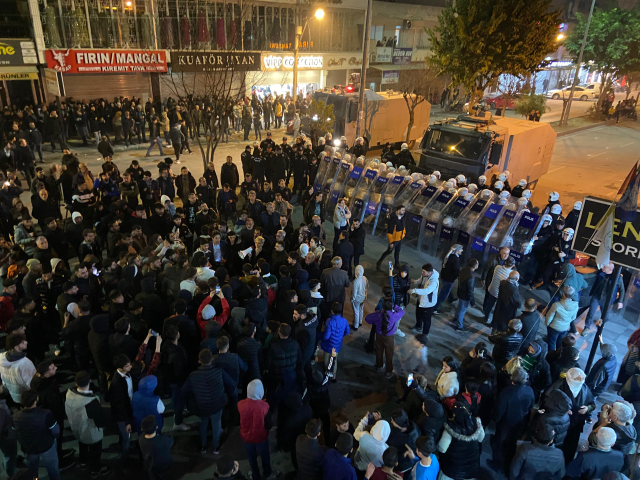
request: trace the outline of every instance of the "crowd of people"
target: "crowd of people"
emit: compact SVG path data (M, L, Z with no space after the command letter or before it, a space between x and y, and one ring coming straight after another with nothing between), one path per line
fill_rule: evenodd
M34 168L29 179L31 209L23 203L18 161L7 162L1 196L0 279L0 329L6 333L6 351L0 357L0 376L5 394L0 404L0 444L9 477L34 479L42 466L52 480L75 465L93 479L112 472L102 459L105 429L119 433L117 448L125 466L130 456L140 457L150 479L174 478L171 451L175 434L197 428L201 453L214 455L218 479L240 479L239 452L222 448L227 433L238 425L253 480L277 478L270 461L269 432L275 426L277 449L289 453L298 478L460 480L488 476L480 461L485 433L492 434L490 468L515 480L618 478L630 472L636 445L636 407L640 406L640 378L637 365L640 329L629 340L629 352L617 378L616 345L601 344L602 357L587 374L578 365L576 319L589 308L583 334L589 334L611 284L617 304L624 296L624 286L608 264L596 275L587 308L578 309L579 293L587 294L587 284L571 264L570 239L581 204L564 217L555 191L542 211L544 220L527 263L517 265L506 247L482 266L476 258L466 259L464 245L453 245L441 265L424 264L417 279L399 257L406 230L403 205L387 221L388 247L376 264L385 271L381 298L371 298L370 281L361 263L366 235L358 219L352 219L345 199L338 199L334 215L327 219L322 192L313 191L313 169L330 136L313 145L302 135L278 145L268 137L241 155L244 182L232 157L228 156L218 175L212 162L197 180L185 165L174 174L170 157L159 162L157 177L134 161L121 171L110 152L97 175L65 148L60 165ZM397 407L388 416L373 411L356 420L331 404L331 385L338 380L342 348L364 324L371 325L365 352L375 352L375 371L398 383ZM445 303L457 302L451 326L464 332L465 313L480 293L484 286L483 314L493 333L461 359L446 355L439 373L431 382L427 348L433 315L444 314ZM535 288L549 288L554 297L542 315L534 298L521 298L520 274ZM527 184L510 187L503 173L490 181L482 176L477 186L522 195ZM595 398L618 381L623 399L604 404L595 418ZM78 451L62 448L66 423L78 444ZM57 367L72 372L72 387L64 390ZM580 435L593 420L588 449L579 449ZM26 472L17 472L18 445L26 460ZM359 140L349 149L358 156L366 152ZM396 348L395 338L411 335L403 348ZM395 261L386 268L381 262L393 252ZM13 153L23 145L8 141L7 148ZM415 323L405 312L415 303ZM543 321L547 329L546 340L538 334ZM367 313L366 300L378 305ZM266 166L262 158L276 150ZM325 227L333 222L333 240ZM172 411L172 427L163 425Z

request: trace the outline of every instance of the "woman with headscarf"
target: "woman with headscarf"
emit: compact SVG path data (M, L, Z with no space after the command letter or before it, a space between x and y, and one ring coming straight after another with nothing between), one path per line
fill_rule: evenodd
M367 412L360 422L353 435L354 439L359 442L359 446L354 456L355 467L361 472L365 472L369 463L373 463L377 468L383 465L382 455L388 447L386 442L390 434L390 426L388 422L381 419L380 412L375 412L371 413ZM376 422L369 432L365 431L370 422L375 420Z
M357 331L364 318L363 311L364 302L367 298L368 284L368 280L364 275L364 268L360 265L355 266L355 277L352 283L351 302L354 313L354 318L353 329Z
M570 426L565 441L562 448L565 458L565 462L570 462L574 458L578 445L580 437L586 421L596 406L593 396L589 388L585 385L586 375L580 368L575 367L568 370L565 377L558 380L552 384L545 394L544 398L549 395L552 390L559 390L565 393L571 401L571 413Z
M461 402L455 402L450 415L444 426L444 431L437 445L437 449L440 454L440 472L437 480L460 480L477 478L480 468L480 447L485 435L480 419L471 415L469 406Z

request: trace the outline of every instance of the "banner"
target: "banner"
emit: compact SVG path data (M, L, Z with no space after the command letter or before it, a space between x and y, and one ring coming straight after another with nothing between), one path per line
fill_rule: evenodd
M377 47L376 54L376 62L379 63L390 63L392 59L393 52L393 48L391 47Z
M48 49L46 53L47 64L49 68L65 73L124 73L147 72L167 72L167 59L165 51L140 50L110 50L78 49L56 50Z
M12 66L37 65L38 63L37 55L34 42L27 40L5 39L0 39L0 66Z
M409 65L411 62L412 52L412 48L393 48L392 65Z
M621 222L616 213L613 219L612 231L612 243L610 253L610 261L634 269L640 269L640 215L632 222ZM612 202L592 197L585 197L583 205L574 236L572 249L596 258L601 242L592 238L599 223L604 217Z
M399 71L383 71L382 73L382 77L381 84L397 84L399 81Z
M206 72L224 70L247 71L258 71L262 68L260 64L261 54L256 52L203 52L171 51L171 68L172 72Z

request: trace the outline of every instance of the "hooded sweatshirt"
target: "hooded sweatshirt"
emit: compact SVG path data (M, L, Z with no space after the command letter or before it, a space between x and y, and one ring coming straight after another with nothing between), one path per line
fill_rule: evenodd
M156 375L149 375L142 378L138 385L138 389L133 395L132 401L133 415L136 430L140 435L141 421L148 415L152 415L156 418L156 422L158 427L158 433L163 429L163 418L162 414L165 409L164 405L159 396L153 394L158 385L158 381Z
M240 436L245 443L255 444L265 442L268 438L270 425L267 424L267 417L269 410L269 404L263 399L264 395L264 387L260 380L255 379L250 382L247 387L247 398L238 402L238 409L240 417Z
M396 305L392 310L388 312L388 324L385 332L383 330L384 310L378 310L366 316L365 321L373 326L375 326L377 335L391 336L395 334L399 322L404 314L404 311L402 307Z
M354 457L356 468L364 472L370 462L379 467L383 466L382 455L388 447L386 442L390 434L390 427L388 422L383 420L378 420L369 433L364 430L368 424L368 418L366 415L360 422L354 433L354 439L359 441L359 447Z
M554 303L547 313L545 320L545 325L559 332L567 332L569 329L571 321L575 320L578 310L578 302L568 298L564 298L558 302Z
M580 291L588 286L582 275L577 273L574 266L569 263L565 263L561 270L565 277L564 282L564 286L570 286L574 288L574 295L572 296L572 300L578 302L580 297Z
M352 283L352 294L351 298L353 302L360 304L364 302L366 298L366 294L368 287L368 281L364 274L364 269L361 265L357 265L355 269L355 278Z

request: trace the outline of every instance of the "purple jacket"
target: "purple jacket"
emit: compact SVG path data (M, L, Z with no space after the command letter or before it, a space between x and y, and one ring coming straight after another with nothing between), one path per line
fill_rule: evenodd
M396 305L393 310L389 312L389 323L387 332L382 332L383 310L376 311L366 316L365 321L370 324L375 326L377 335L382 335L389 336L394 335L398 325L398 323L404 314L404 310L400 306Z

